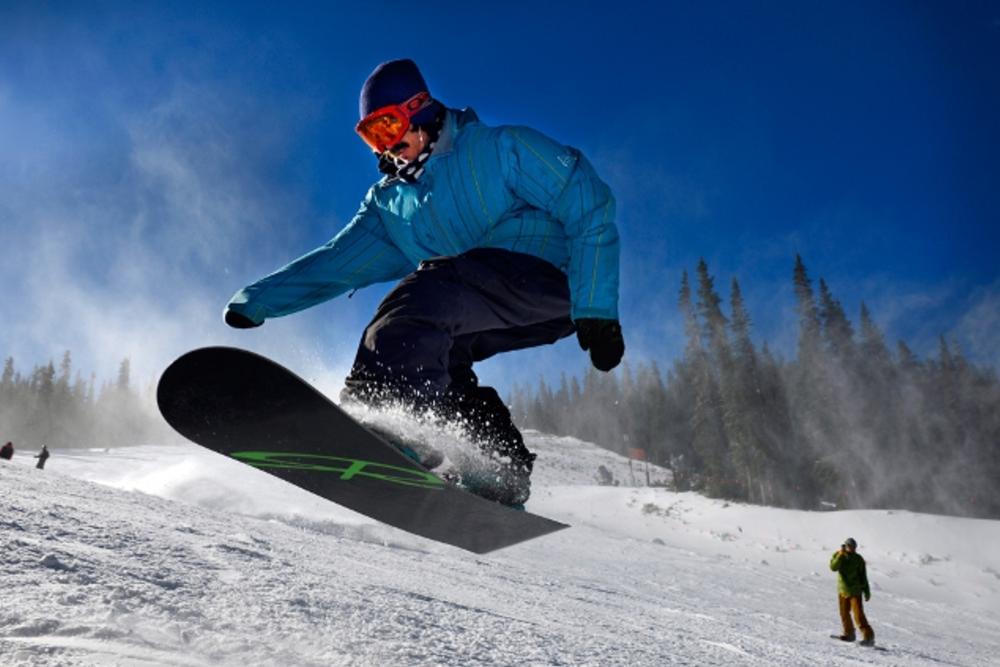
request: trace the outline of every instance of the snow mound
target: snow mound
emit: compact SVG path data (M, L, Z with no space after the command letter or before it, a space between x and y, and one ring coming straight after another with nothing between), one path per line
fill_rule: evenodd
M594 486L599 484L600 477L599 469L603 467L608 471L615 485L632 487L654 485L665 486L673 479L670 470L644 462L634 461L596 445L571 437L552 436L526 429L525 436L527 446L538 455L532 479L534 487L561 486Z

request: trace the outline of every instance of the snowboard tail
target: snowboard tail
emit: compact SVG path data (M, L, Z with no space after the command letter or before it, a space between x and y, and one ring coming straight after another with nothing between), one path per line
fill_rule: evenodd
M174 429L193 442L282 479L333 502L387 524L421 536L478 553L486 553L566 528L565 524L484 500L444 481L362 425L308 383L284 367L256 353L229 347L208 347L183 354L164 371L156 391L161 414Z

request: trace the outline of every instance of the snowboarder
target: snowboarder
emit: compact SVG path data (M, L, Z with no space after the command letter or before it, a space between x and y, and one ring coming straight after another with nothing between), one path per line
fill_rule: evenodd
M353 219L332 240L236 293L225 309L225 322L238 329L259 326L267 319L286 315L373 283L401 279L381 303L363 335L341 399L369 404L401 402L464 421L474 439L499 462L494 481L473 492L515 507L528 499L534 455L527 450L508 410L494 389L479 385L472 364L500 353L551 343L575 333L596 368L608 372L620 362L625 348L618 317L619 245L613 194L581 153L525 126L485 126L472 109L450 109L432 96L414 61L396 60L380 64L365 81L359 97L360 120L355 129L374 152L383 177L370 188Z
M36 466L37 469L44 469L46 462L50 456L47 446L43 445L41 451L34 458L38 459Z
M14 447L12 442L8 441L0 450L0 459L7 460L12 460L14 452Z
M871 594L866 572L865 560L857 551L857 541L849 537L833 555L830 562L830 569L838 574L839 611L844 631L838 638L844 641L855 641L855 628L850 617L853 611L854 618L863 635L862 645L870 646L874 645L874 632L867 620L862 601L862 594L865 601L870 600Z

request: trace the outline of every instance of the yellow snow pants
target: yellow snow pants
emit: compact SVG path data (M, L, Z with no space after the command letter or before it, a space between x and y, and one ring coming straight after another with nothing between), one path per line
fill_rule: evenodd
M874 633L867 620L865 613L861 596L847 596L839 595L839 610L845 636L850 637L855 637L855 628L851 618L852 611L858 628L860 629L865 640L870 640L874 638Z

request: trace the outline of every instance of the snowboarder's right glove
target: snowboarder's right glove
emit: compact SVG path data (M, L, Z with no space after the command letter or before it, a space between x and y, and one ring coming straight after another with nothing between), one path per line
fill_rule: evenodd
M233 328L244 329L253 328L261 325L263 323L255 323L245 316L232 310L227 310L225 313L225 320L226 324Z
M605 372L609 371L618 365L624 353L625 347L620 325L618 320L592 318L581 318L575 322L577 329L577 335L580 347L585 351L589 350L592 363L597 369Z

